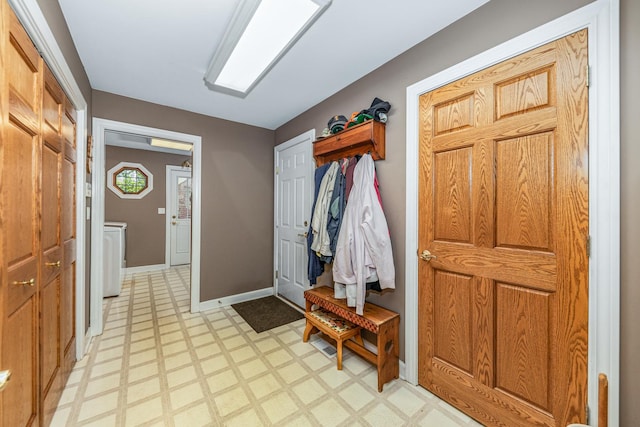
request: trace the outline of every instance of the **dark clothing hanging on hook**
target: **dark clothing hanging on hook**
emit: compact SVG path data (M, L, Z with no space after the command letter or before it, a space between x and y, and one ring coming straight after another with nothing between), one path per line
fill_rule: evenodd
M311 225L311 218L310 218L307 236L308 262L308 277L311 286L317 284L317 279L324 271L324 263L311 248L313 240L313 231ZM315 209L316 201L317 200L321 182L331 163L328 163L316 168L314 176L315 188L313 204L311 211L313 213Z

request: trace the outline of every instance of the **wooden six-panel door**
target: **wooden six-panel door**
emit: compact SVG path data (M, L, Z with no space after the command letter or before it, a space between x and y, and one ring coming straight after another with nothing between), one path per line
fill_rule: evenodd
M420 96L420 109L419 260L419 383L485 425L506 426L548 425L563 427L572 422L586 422L588 306L588 139L587 34L586 29Z
M11 371L11 379L0 393L0 427L48 425L52 417L75 360L75 184L76 168L75 111L53 75L41 58L7 2L0 2L2 81L1 89L0 194L0 273L0 371Z
M12 371L11 380L2 392L2 407L0 413L5 427L14 426L39 425L38 361L39 357L38 323L39 309L38 304L40 245L39 215L40 209L40 127L42 92L42 61L37 51L4 0L2 18L5 31L2 35L4 75L2 91L3 153L1 193L2 221L2 238L6 257L2 261L2 283L5 301L1 314L3 318L1 369Z

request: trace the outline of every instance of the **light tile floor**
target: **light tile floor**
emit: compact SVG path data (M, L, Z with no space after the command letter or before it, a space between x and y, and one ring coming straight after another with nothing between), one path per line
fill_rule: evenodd
M343 371L337 371L334 359L330 359L312 345L301 341L304 319L258 334L230 307L194 314L189 313L189 267L179 267L161 271L138 273L126 279L120 296L105 300L105 331L93 340L89 354L76 364L64 391L51 426L272 426L431 426L435 427L478 426L476 422L423 389L399 380L386 384L382 393L377 393L377 374L373 366L345 349Z

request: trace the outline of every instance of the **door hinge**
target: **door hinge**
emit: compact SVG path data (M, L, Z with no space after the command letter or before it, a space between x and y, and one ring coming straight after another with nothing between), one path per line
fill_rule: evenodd
M276 167L276 175L279 175L280 169L279 171L279 167Z
M591 239L590 234L588 237L587 235L586 247L587 257L590 258L591 250Z
M586 86L589 87L590 87L590 79L591 75L590 71L590 67L588 64L586 67Z
M278 279L279 275L279 273L277 269L275 272L275 278Z

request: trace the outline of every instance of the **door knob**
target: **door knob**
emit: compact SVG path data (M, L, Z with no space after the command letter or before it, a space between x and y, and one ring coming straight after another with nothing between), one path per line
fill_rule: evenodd
M172 225L176 225L177 223L178 222L174 221L173 220Z
M0 371L0 391L1 391L5 388L9 381L11 377L11 373L8 369L4 371Z
M420 254L420 258L425 261L429 262L431 259L435 259L437 258L436 256L431 254L428 250L425 250Z
M299 233L297 234L299 238L300 237L307 238L308 234L308 232L304 232L306 233Z

